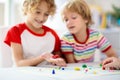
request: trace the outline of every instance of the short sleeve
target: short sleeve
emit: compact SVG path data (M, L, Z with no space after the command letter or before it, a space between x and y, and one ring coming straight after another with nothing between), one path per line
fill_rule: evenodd
M8 31L5 38L4 42L8 45L11 46L11 42L20 43L21 43L19 30L17 27L13 27L9 30Z
M55 31L51 29L52 33L55 38L55 44L53 52L61 51L60 50L60 48L61 44L60 39L56 32Z
M97 45L98 43L98 47L102 52L106 52L111 46L111 45L107 38L100 33L98 31L98 40Z
M61 52L62 50L63 54L67 54L73 52L72 42L71 44L69 37L65 35L61 38Z

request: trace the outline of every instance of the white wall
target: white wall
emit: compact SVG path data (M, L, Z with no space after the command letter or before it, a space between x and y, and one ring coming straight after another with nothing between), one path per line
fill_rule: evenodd
M118 7L120 7L120 0L86 0L88 3L94 5L94 4L97 5L101 6L102 8L105 12L108 11L112 11L112 6L110 5L114 5L113 4L117 6Z
M12 56L11 51L9 46L4 43L4 39L7 31L8 31L9 27L5 27L5 26L1 28L0 29L0 67L11 67L12 65Z
M4 12L4 4L2 3L0 3L0 16L1 14L0 19L0 25L4 25L4 13L1 12Z
M60 36L67 31L67 30L64 23L63 22L61 18L60 10L62 6L67 0L55 0L57 5L57 12L54 18L52 19L54 20L49 19L51 20L48 20L46 24L56 30L57 32ZM87 3L91 5L96 5L101 7L103 11L107 12L108 11L112 11L112 6L110 5L115 4L116 6L120 6L120 0L86 0ZM97 20L99 20L98 18ZM98 25L97 26L98 28Z
M66 32L67 32L66 26L65 25L63 21L62 22L61 13L60 11L62 6L65 2L67 0L55 0L55 1L57 5L57 10L55 15L52 20L51 17L45 24L49 26L55 30L56 30L56 31L61 38L61 35L65 33Z
M0 6L0 13L1 11L0 16L0 27L1 25L8 26L13 25L23 21L24 19L22 15L21 8L22 2L23 0L9 0L11 1L12 1L10 4L13 9L9 10L11 11L11 13L7 12L5 12L9 14L8 15L6 15L11 17L6 17L5 19L4 15L5 17L4 13L5 15L4 9L6 8L2 6L1 8ZM63 35L61 34L67 31L67 30L64 23L63 22L61 18L60 11L61 6L68 0L55 0L55 1L57 5L57 12L53 19L49 19L46 23L46 25L50 26L51 28L55 29L60 36ZM94 4L102 7L103 11L111 11L112 9L111 5L114 4L117 6L120 6L120 0L86 0L88 4L94 5ZM0 4L1 3L5 2L10 1L8 0L0 0ZM7 20L10 21L10 25L9 23L7 24L3 24L8 22L6 22ZM2 5L4 5L3 3Z

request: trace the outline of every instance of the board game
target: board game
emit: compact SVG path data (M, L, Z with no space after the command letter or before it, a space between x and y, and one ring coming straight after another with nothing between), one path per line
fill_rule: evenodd
M27 73L35 75L40 75L41 77L41 75L45 77L48 77L54 80L78 80L83 79L87 77L87 78L92 77L104 76L111 75L117 75L119 74L120 76L120 70L108 70L110 69L106 70L103 70L101 66L99 65L94 66L92 65L87 64L83 64L81 65L76 65L65 67L52 66L46 67L29 67L25 69L18 69L22 72Z

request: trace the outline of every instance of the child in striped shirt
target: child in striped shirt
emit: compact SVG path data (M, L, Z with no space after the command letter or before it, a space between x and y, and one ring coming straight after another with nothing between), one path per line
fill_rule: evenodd
M93 62L94 60L94 54L96 49L100 49L99 50L107 55L107 57L112 57L112 56L116 57L117 56L116 53L107 39L99 32L89 27L92 23L91 15L90 10L88 6L84 0L69 0L64 6L62 11L62 15L63 19L64 20L69 31L69 32L62 37L61 42L61 49L68 63L83 62Z

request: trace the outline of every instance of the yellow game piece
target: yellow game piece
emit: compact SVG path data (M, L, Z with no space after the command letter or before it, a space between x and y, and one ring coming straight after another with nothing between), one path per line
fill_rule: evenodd
M94 70L93 74L97 74L96 70L95 72Z
M80 71L80 68L79 67L75 67L74 70L79 71Z

